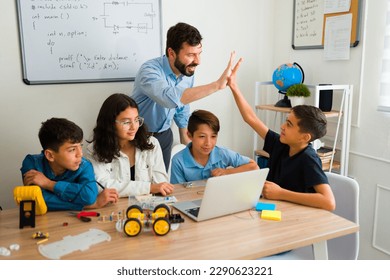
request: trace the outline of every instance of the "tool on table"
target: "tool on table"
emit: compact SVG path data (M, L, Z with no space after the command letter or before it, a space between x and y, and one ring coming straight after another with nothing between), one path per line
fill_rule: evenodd
M83 211L79 212L69 212L70 215L76 216L76 217L84 222L90 222L91 220L92 219L88 217L99 217L100 215L100 213L93 211Z
M17 205L19 205L21 201L31 201L31 200L35 201L35 214L38 215L42 215L46 213L47 211L47 206L44 200L41 189L39 186L18 186L14 188L14 199Z
M35 226L35 221L36 215L44 215L47 211L47 207L42 194L41 188L38 186L18 186L14 188L14 198L15 202L19 205L20 211L19 218L20 216L19 223L19 228L21 229L26 226L30 226L34 228Z

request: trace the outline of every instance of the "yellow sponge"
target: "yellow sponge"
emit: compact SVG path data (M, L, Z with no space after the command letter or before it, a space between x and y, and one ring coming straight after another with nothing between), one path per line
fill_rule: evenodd
M36 215L42 215L46 213L47 211L47 206L43 198L42 192L40 187L38 186L18 186L14 188L14 198L15 202L19 205L21 200L33 200L37 203L35 208Z
M262 210L261 213L261 218L263 219L279 221L281 220L281 211L275 210Z

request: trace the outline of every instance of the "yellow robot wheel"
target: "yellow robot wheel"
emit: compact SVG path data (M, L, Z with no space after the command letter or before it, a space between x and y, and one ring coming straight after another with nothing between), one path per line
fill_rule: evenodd
M128 207L126 211L126 216L127 218L131 218L131 214L139 214L143 213L143 211L141 207L137 205L132 205Z
M129 219L125 221L123 228L126 235L130 237L134 237L138 235L141 232L142 228L141 222L138 219L134 218L129 218Z
M159 213L159 216L162 217L162 216L165 217L169 215L170 213L170 208L165 204L160 204L158 205L154 208L153 214L154 213Z
M156 235L161 236L163 236L167 234L170 230L170 224L168 220L168 219L160 217L155 220L153 224L153 229Z

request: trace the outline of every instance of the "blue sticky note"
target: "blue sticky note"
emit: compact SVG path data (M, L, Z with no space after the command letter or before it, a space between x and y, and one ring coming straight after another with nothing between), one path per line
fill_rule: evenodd
M256 211L269 210L274 210L276 209L276 205L271 203L266 203L258 202L256 206Z

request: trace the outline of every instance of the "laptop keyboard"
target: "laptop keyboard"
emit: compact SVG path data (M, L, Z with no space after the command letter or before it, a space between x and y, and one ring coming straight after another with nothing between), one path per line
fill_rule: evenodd
M190 214L196 217L198 216L199 211L200 207L194 207L196 208L187 209L186 211Z

